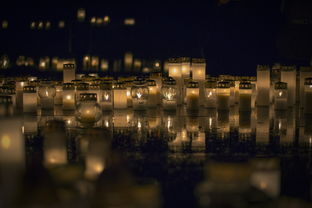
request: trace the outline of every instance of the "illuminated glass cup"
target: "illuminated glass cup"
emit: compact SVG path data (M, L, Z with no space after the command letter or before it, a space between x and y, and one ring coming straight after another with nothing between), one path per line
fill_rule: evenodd
M274 109L277 110L285 110L287 109L288 101L287 103L288 96L287 83L283 82L276 82L274 86Z
M163 109L168 110L175 110L177 106L177 91L176 82L174 79L170 78L164 80L163 85L161 90L162 96L162 103Z
M217 91L216 93L217 82L212 80L208 80L205 85L205 99L206 97L205 106L208 108L216 108L217 100Z
M82 93L80 96L80 102L78 106L77 105L76 115L76 119L84 125L92 126L93 125L98 121L100 120L102 115L102 111L101 108L97 102L97 97L95 93Z
M146 109L147 105L147 101L149 93L148 87L147 86L146 81L142 80L136 80L135 79L134 84L131 89L131 93L133 105L133 109L136 110L142 110Z
M49 110L54 108L54 98L56 94L56 90L52 82L50 81L44 81L40 84L38 93L40 98L41 108L44 109Z

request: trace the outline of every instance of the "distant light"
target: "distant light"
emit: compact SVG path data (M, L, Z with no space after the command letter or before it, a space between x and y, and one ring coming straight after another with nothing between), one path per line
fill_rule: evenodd
M43 22L39 22L38 27L40 29L44 28L43 27Z
M101 25L103 23L103 19L101 18L97 18L96 20L96 24L99 25Z
M155 67L158 67L156 68L160 67L160 63L158 62L156 62L155 65Z
M59 28L64 28L65 26L65 22L63 21L59 21L59 25L58 23Z
M135 24L135 19L133 18L127 18L124 20L124 24L130 26L136 25Z
M47 21L49 22L46 22L45 28L48 29L50 29L51 26L51 22Z
M103 20L105 24L108 24L110 21L110 17L108 16L104 16Z
M8 21L7 20L3 20L2 23L2 28L4 29L8 28Z
M32 29L34 29L36 26L36 22L31 22L30 27Z
M96 18L94 17L93 16L90 20L91 23L94 24L96 23Z
M77 13L77 17L78 21L84 21L86 16L86 12L85 9L81 8L79 9L78 9Z

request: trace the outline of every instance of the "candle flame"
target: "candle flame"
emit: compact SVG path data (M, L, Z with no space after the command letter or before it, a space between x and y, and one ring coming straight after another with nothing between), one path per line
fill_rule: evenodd
M109 94L105 94L104 97L104 98L107 102L109 99Z
M71 95L67 95L66 98L68 100L70 100L72 98Z
M137 96L139 100L142 96L142 93L138 92L137 95Z
M279 92L279 96L281 97L283 93L281 92Z

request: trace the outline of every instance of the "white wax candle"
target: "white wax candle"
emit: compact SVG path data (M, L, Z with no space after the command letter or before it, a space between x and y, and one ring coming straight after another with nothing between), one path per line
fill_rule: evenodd
M102 108L102 110L112 110L113 108L113 99L112 90L102 90L102 92L100 104Z

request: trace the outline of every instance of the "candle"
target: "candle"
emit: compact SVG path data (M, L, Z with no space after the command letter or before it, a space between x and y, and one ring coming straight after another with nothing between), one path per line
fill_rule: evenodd
M63 110L67 111L68 110L75 110L75 105L76 101L75 94L75 88L73 83L64 83L63 86L63 93L62 98Z
M162 74L159 72L153 72L152 74L151 72L150 79L155 81L156 83L156 91L157 89L156 94L157 99L156 103L157 105L161 104L161 96L162 80Z
M300 100L299 98L300 103L300 107L303 108L305 104L305 87L304 82L305 84L305 79L309 77L312 77L312 68L310 67L300 67Z
M143 110L146 108L148 99L149 91L147 85L146 87L146 82L147 81L138 79L134 81L134 85L132 86L131 91L133 105L133 109L136 110Z
M206 83L205 87L205 91L206 105L204 105L208 108L216 108L217 104L217 97L216 92L217 82L211 79L209 79Z
M23 88L23 112L26 113L36 113L37 111L37 96L36 87L32 86L27 86Z
M275 101L274 105L274 109L277 110L287 110L288 102L288 84L284 82L276 82L274 88L274 101Z
M48 121L43 129L43 137L44 137L43 141L44 163L47 168L51 168L56 166L65 165L67 162L67 140L65 128L65 124L63 121L51 120L52 121Z
M93 125L100 120L102 116L102 112L101 108L97 102L97 95L94 93L84 93L80 94L80 102L78 106L77 105L76 117L79 122L84 125Z
M305 81L304 85L305 87L305 93L304 102L305 100L304 107L304 113L307 114L311 114L312 112L312 77L308 77L310 78L306 78Z
M193 80L198 82L199 88L199 103L200 105L204 105L205 101L205 87L206 69L206 64L205 59L193 58L192 61L192 78Z
M281 73L281 82L283 82L287 83L288 105L290 107L295 105L296 103L296 68L294 67L283 67Z
M190 58L186 57L182 57L181 60L181 69L182 77L185 79L190 78L191 65Z
M177 89L176 101L178 105L181 105L183 101L182 92L182 85L183 83L181 65L181 60L177 58L172 58L168 60L169 76L170 77L172 77L176 82L176 91Z
M229 82L221 81L222 82L218 82L217 87L217 108L221 110L228 110L229 108L229 104L230 90L230 86Z
M41 108L47 110L53 109L54 107L54 99L56 92L55 88L50 81L44 81L46 82L42 82L41 86L39 88L39 93L38 91L40 98Z
M256 103L257 101L257 106L268 106L270 103L270 71L269 67L265 66L261 66L259 65L257 69L257 98Z
M56 93L54 99L54 105L62 105L63 98L62 93L63 89L62 82L57 82L55 86Z
M101 89L101 94L100 105L103 111L104 110L112 110L113 108L113 102L112 87L112 83L108 81L106 82L101 83L100 87Z
M76 86L76 105L78 105L80 101L80 97L82 96L79 96L83 93L88 93L89 89L89 84L84 82L78 82Z
M100 103L101 96L101 92L100 85L98 84L91 84L90 86L89 84L89 89L88 93L95 93L97 96L97 103Z
M164 110L175 110L177 106L177 94L176 81L173 79L169 78L165 80L164 81L162 88L162 105Z
M199 89L198 82L192 81L188 83L186 90L186 101L187 109L190 110L198 110L199 106Z
M240 82L239 89L239 110L242 111L251 111L251 101L252 91L252 87L250 82Z
M94 180L104 171L107 164L107 159L110 152L110 143L109 145L110 137L110 132L97 129L91 129L93 130L89 132L87 136L89 138L89 142L87 150L85 159L86 165L85 175L87 179Z
M68 64L63 64L63 83L67 83L71 82L71 81L76 79L75 68L75 64L67 63Z
M131 89L133 85L133 80L126 80L124 81L127 91L127 105L128 107L132 107L132 103L133 105L132 100Z
M0 164L3 165L8 165L12 167L17 166L22 167L20 166L24 166L25 162L25 141L22 134L22 122L20 119L16 118L6 118L4 119L0 119Z
M259 144L268 144L269 142L269 138L270 122L270 115L269 117L270 109L267 107L257 107L257 114L256 133L256 143Z
M127 108L127 90L123 82L117 82L114 87L113 92L113 96L114 96L113 100L114 104L114 108L119 109L123 109Z
M155 108L159 102L159 98L160 100L158 93L157 84L156 86L156 81L152 80L147 80L148 89L149 93L148 98L147 104L148 102L148 107L153 108Z

